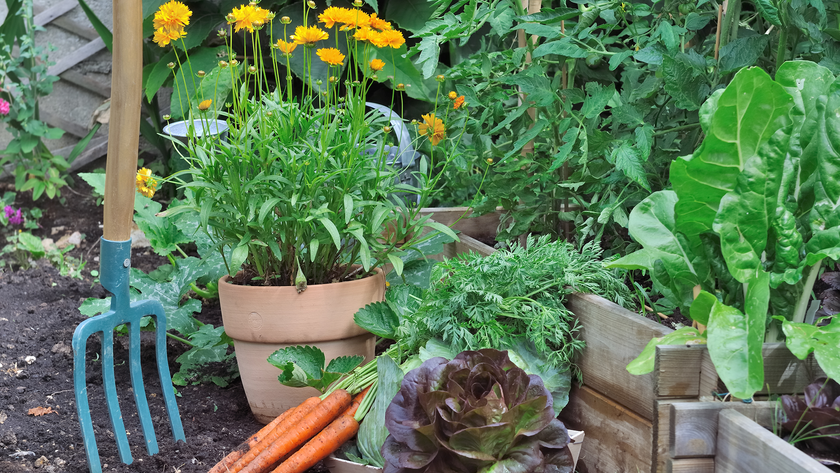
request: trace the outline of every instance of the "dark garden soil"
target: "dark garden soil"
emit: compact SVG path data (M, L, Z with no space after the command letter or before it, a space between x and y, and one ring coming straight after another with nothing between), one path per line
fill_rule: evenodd
M31 269L0 272L0 473L35 472L88 472L76 410L72 379L73 365L71 339L75 327L86 318L77 311L79 306L87 297L102 297L106 294L89 270L99 270L97 241L101 235L102 206L97 206L90 188L78 177L72 189L63 190L66 205L43 198L33 203L20 194L14 205L43 210L38 229L31 232L37 236L57 240L76 231L84 235L83 242L68 255L87 261L82 280L62 276L44 259ZM88 341L86 370L90 404L103 471L112 472L186 473L207 471L234 447L262 427L251 416L241 383L237 380L224 389L212 384L179 388L178 404L187 442L175 444L164 408L157 373L152 333L144 333L141 350L144 379L160 450L155 456L147 456L129 381L127 341L117 336L114 353L116 379L121 407L134 461L131 465L121 464L105 404L101 373L100 340L94 336ZM148 272L167 261L145 249L134 249L132 253L132 266ZM199 317L204 323L221 324L220 310L216 301L205 305ZM178 371L174 360L187 348L178 342L168 341L169 371ZM39 416L28 413L35 408L47 408L53 411ZM0 183L0 193L10 190L8 183ZM0 235L0 249L7 243Z

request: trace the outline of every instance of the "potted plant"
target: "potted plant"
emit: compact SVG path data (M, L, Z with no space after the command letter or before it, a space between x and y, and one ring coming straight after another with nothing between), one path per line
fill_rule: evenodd
M313 393L303 389L277 387L278 370L265 361L272 352L290 345L315 344L330 357L357 354L372 358L374 337L352 322L357 309L383 298L385 283L382 267L388 263L400 274L404 257L437 232L422 232L428 228L456 237L450 229L419 214L452 157L445 152L447 125L466 116L448 105L443 120L433 112L415 124L419 137L432 142L433 154L421 160L413 186L402 183L398 171L388 164L393 117L367 108L364 95L374 82L393 72L392 48L402 47L403 34L375 15L364 13L358 0L351 9L330 7L317 14L314 2L304 2L302 15L279 16L252 3L234 8L219 36L225 40L229 54L212 70L201 74L189 107L188 120L225 119L229 130L225 140L209 132L191 136L186 148L188 168L170 177L184 190L186 204L178 209L192 209L200 214L200 229L208 233L222 253L228 272L218 283L225 331L233 340L246 395L257 419L266 422ZM183 39L190 11L174 0L162 6L155 18L155 41L162 45ZM232 42L243 41L248 51L242 62L233 54ZM304 65L300 83L293 80L293 63ZM405 84L396 84L395 93L405 91Z

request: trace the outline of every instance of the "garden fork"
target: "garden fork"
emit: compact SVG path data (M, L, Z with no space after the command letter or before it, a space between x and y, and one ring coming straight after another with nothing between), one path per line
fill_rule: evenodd
M86 343L91 334L101 332L103 384L109 413L121 460L127 464L133 462L116 392L113 351L113 330L122 323L129 327L129 361L131 384L148 454L152 455L159 452L143 382L140 357L140 319L148 314L156 320L156 355L161 388L175 441L185 439L168 367L166 344L166 315L160 302L151 300L130 302L129 287L130 253L131 249L130 232L134 204L135 180L138 148L142 73L142 0L113 0L114 25L111 115L107 156L103 229L100 258L100 280L103 287L112 294L110 311L84 321L76 328L72 342L74 354L74 387L78 414L89 468L92 473L102 473L88 402L85 367Z

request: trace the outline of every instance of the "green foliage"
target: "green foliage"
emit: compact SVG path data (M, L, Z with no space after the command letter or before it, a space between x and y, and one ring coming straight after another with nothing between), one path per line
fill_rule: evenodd
M775 318L781 322L783 331L786 337L786 345L795 356L802 360L806 359L809 354L813 353L816 360L827 376L835 380L840 379L840 336L840 318L836 317L830 318L827 324L820 326L791 322L777 315Z
M315 346L292 346L275 351L268 357L268 362L282 371L278 378L281 384L292 387L312 387L324 393L333 383L356 368L364 360L363 356L357 355L343 356L333 359L327 365L324 353Z
M582 252L577 252L570 243L559 241L552 242L545 236L538 239L530 238L525 248L514 244L510 250L501 250L485 258L473 253L440 263L433 268L431 289L426 292L418 309L403 316L398 335L412 346L422 345L431 338L440 338L457 351L482 348L510 349L523 340L532 345L552 370L568 371L584 342L578 338L579 323L564 305L566 296L573 292L595 293L621 304L629 304L630 292L613 272L604 268L600 259L600 249L593 245L585 245Z
M710 354L720 376L734 396L748 399L763 386L763 363L761 349L769 322L768 315L780 315L783 319L801 324L811 297L811 291L823 259L840 259L840 218L836 212L840 189L832 175L839 169L840 119L833 111L840 105L840 83L830 71L812 62L793 61L784 63L777 72L775 82L759 68L741 69L726 89L705 103L700 113L705 138L694 154L673 160L670 175L675 191L658 191L642 201L630 214L629 234L645 248L611 263L611 267L648 270L656 288L694 319L709 326L706 332ZM631 365L640 372L651 367L642 357ZM702 289L695 300L693 294L697 285Z

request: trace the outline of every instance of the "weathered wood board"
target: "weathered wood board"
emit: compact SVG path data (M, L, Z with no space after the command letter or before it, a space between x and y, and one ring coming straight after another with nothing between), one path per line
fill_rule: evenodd
M715 461L715 473L827 473L831 471L780 438L735 410L727 409L719 413Z
M668 405L670 413L668 429L670 434L668 448L671 458L675 459L705 457L715 457L716 451L719 413L725 410L734 410L765 427L771 426L776 402L754 402L750 403L736 402L675 402Z

